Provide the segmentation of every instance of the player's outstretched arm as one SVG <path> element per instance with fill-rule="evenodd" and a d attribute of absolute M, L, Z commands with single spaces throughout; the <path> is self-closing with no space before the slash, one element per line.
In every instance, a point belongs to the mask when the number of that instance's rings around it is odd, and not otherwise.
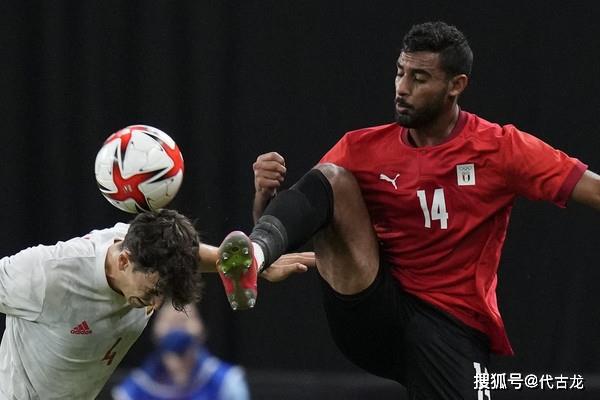
<path fill-rule="evenodd" d="M 302 252 L 300 253 L 292 253 L 283 255 L 264 272 L 260 275 L 265 279 L 272 282 L 278 282 L 283 280 L 293 274 L 306 272 L 310 268 L 316 266 L 315 256 L 313 252 Z M 218 258 L 218 248 L 207 244 L 200 244 L 199 250 L 200 260 L 200 268 L 202 272 L 214 273 L 217 272 L 216 265 Z"/>
<path fill-rule="evenodd" d="M 218 253 L 218 249 L 217 247 L 201 243 L 199 247 L 200 267 L 201 272 L 206 273 L 217 273 L 216 264 L 219 258 Z"/>
<path fill-rule="evenodd" d="M 571 197 L 571 199 L 583 204 L 594 208 L 600 211 L 600 175 L 597 174 L 588 170 L 582 176 L 574 188 Z"/>
<path fill-rule="evenodd" d="M 271 198 L 275 195 L 277 190 L 283 182 L 286 174 L 285 160 L 281 155 L 276 152 L 269 152 L 258 156 L 256 161 L 253 165 L 255 189 L 255 194 L 253 206 L 253 213 L 254 223 L 260 217 Z"/>
<path fill-rule="evenodd" d="M 317 266 L 314 252 L 302 252 L 300 253 L 296 253 L 284 254 L 278 259 L 268 268 L 259 275 L 270 282 L 278 282 L 283 280 L 293 274 L 306 272 L 309 268 Z"/>

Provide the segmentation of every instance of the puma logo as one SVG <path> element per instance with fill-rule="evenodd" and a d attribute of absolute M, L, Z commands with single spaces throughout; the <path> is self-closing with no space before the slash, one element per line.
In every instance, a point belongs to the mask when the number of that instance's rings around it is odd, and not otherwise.
<path fill-rule="evenodd" d="M 379 178 L 392 184 L 395 189 L 397 190 L 397 186 L 396 181 L 400 174 L 396 174 L 396 175 L 393 179 L 384 174 L 380 174 Z"/>

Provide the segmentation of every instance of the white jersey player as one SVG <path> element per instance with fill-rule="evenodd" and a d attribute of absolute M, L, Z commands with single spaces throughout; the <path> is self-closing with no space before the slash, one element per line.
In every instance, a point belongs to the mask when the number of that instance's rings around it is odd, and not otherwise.
<path fill-rule="evenodd" d="M 118 224 L 112 228 L 94 231 L 86 236 L 48 246 L 32 247 L 0 260 L 0 312 L 6 314 L 6 328 L 0 347 L 0 400 L 45 399 L 94 399 L 130 347 L 141 334 L 154 310 L 162 302 L 163 294 L 172 297 L 174 306 L 180 309 L 186 304 L 198 300 L 200 291 L 199 244 L 197 232 L 187 218 L 171 210 L 160 210 L 159 212 L 140 214 L 130 225 Z"/>

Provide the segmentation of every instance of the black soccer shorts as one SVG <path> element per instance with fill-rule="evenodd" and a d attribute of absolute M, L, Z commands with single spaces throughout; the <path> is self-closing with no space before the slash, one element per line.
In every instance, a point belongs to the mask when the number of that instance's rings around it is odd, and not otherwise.
<path fill-rule="evenodd" d="M 376 280 L 364 291 L 355 295 L 342 295 L 336 292 L 322 279 L 324 306 L 333 339 L 346 357 L 355 364 L 373 374 L 398 381 L 406 387 L 411 400 L 489 399 L 489 393 L 479 393 L 475 389 L 475 377 L 477 373 L 487 372 L 490 351 L 487 336 L 481 332 L 465 325 L 446 313 L 405 292 L 391 274 L 388 266 L 382 264 Z"/>

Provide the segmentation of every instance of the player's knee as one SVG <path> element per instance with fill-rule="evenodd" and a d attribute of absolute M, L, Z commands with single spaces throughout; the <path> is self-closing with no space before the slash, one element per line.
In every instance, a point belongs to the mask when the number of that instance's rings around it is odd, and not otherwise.
<path fill-rule="evenodd" d="M 328 163 L 316 165 L 314 168 L 318 170 L 326 177 L 334 192 L 341 192 L 356 191 L 360 194 L 360 190 L 357 181 L 352 173 L 344 168 L 334 164 Z"/>

